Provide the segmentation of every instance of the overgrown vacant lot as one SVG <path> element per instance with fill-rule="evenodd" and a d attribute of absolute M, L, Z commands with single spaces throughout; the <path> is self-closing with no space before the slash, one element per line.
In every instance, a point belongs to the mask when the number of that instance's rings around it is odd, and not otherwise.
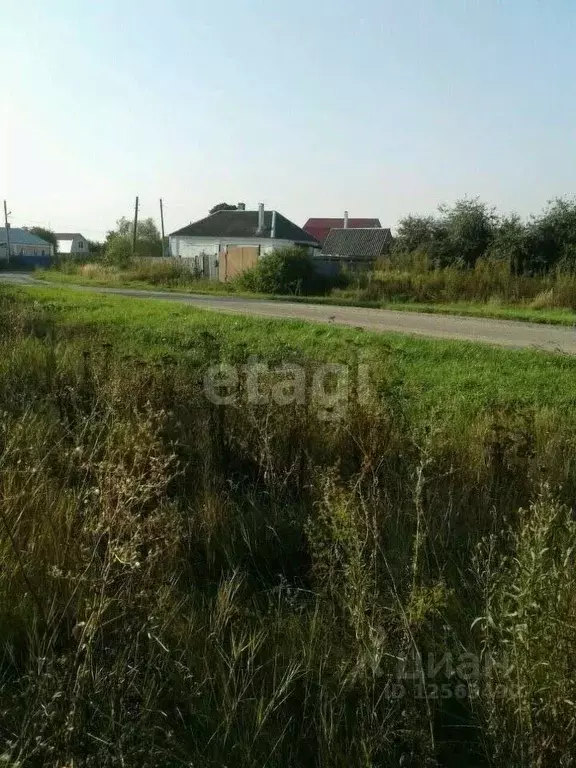
<path fill-rule="evenodd" d="M 0 292 L 0 740 L 8 766 L 390 766 L 569 766 L 576 749 L 575 604 L 576 362 L 569 358 L 462 344 L 431 342 L 295 323 L 233 318 L 172 305 L 43 289 Z M 241 383 L 234 403 L 218 404 L 206 396 L 206 373 L 217 362 L 246 366 L 254 355 L 273 364 L 298 363 L 310 382 L 326 359 L 350 365 L 351 381 L 344 409 L 322 408 L 307 385 L 304 400 L 281 404 L 276 396 L 252 403 Z M 354 374 L 358 363 L 368 366 L 374 398 L 361 398 Z M 278 372 L 262 375 L 264 392 L 276 392 Z"/>
<path fill-rule="evenodd" d="M 455 314 L 574 326 L 576 319 L 576 280 L 574 275 L 560 272 L 541 277 L 513 276 L 505 263 L 480 260 L 474 269 L 445 268 L 441 269 L 425 269 L 416 265 L 387 264 L 387 268 L 362 275 L 344 274 L 337 282 L 340 286 L 312 282 L 303 295 L 294 295 L 294 290 L 274 291 L 271 284 L 267 288 L 255 281 L 242 278 L 226 283 L 197 278 L 181 259 L 135 259 L 121 268 L 102 261 L 83 263 L 64 261 L 53 269 L 37 271 L 36 277 L 57 282 L 162 290 L 207 294 L 238 294 L 287 300 L 350 306 L 361 306 L 433 313 Z"/>

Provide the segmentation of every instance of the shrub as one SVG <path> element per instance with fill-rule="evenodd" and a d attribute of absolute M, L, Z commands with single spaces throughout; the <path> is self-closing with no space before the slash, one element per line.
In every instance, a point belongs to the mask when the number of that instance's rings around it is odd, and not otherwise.
<path fill-rule="evenodd" d="M 123 236 L 114 234 L 107 241 L 105 249 L 105 261 L 119 267 L 125 267 L 132 261 L 132 250 L 130 242 L 128 238 Z"/>
<path fill-rule="evenodd" d="M 480 619 L 482 652 L 490 673 L 481 681 L 480 698 L 497 757 L 506 765 L 571 766 L 576 747 L 576 670 L 573 653 L 574 631 L 576 620 L 575 578 L 576 526 L 571 510 L 557 502 L 549 488 L 545 487 L 530 509 L 520 511 L 518 525 L 510 523 L 502 533 L 485 541 L 475 562 L 486 598 L 485 615 Z"/>
<path fill-rule="evenodd" d="M 279 294 L 305 294 L 310 293 L 317 289 L 321 282 L 320 278 L 316 274 L 314 264 L 311 257 L 301 249 L 296 247 L 290 248 L 279 248 L 260 259 L 256 266 L 248 270 L 238 277 L 238 283 L 243 289 L 260 293 Z"/>

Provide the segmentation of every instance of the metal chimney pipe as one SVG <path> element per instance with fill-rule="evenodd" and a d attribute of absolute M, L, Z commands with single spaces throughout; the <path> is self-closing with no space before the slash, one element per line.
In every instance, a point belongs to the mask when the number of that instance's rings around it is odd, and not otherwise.
<path fill-rule="evenodd" d="M 275 209 L 272 213 L 271 236 L 270 234 L 271 239 L 275 239 L 276 235 L 276 221 L 277 213 Z"/>
<path fill-rule="evenodd" d="M 349 219 L 349 215 L 348 211 L 345 211 L 344 214 L 344 226 L 343 224 L 344 229 L 347 229 L 348 227 Z"/>
<path fill-rule="evenodd" d="M 257 233 L 260 234 L 264 231 L 264 223 L 265 219 L 264 212 L 264 203 L 259 203 L 258 210 L 258 226 Z"/>

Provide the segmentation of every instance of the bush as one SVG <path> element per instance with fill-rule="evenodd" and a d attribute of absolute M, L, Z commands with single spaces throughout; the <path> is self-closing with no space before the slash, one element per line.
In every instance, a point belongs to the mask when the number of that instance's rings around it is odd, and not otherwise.
<path fill-rule="evenodd" d="M 105 260 L 109 263 L 121 267 L 126 267 L 132 261 L 132 249 L 129 239 L 120 235 L 114 235 L 106 242 L 105 255 Z"/>
<path fill-rule="evenodd" d="M 312 258 L 299 247 L 277 249 L 270 254 L 262 257 L 255 267 L 248 270 L 238 277 L 238 283 L 243 289 L 260 293 L 279 294 L 308 294 L 317 290 L 321 284 L 321 279 L 316 273 Z"/>

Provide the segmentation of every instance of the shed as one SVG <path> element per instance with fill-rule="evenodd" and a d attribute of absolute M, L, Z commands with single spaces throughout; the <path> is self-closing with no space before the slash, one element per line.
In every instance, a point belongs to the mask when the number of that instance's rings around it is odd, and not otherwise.
<path fill-rule="evenodd" d="M 373 266 L 377 259 L 386 254 L 392 245 L 393 240 L 390 228 L 363 228 L 347 229 L 332 229 L 325 240 L 322 250 L 317 259 L 318 270 L 325 273 L 335 273 L 344 265 L 354 269 L 365 269 Z"/>

